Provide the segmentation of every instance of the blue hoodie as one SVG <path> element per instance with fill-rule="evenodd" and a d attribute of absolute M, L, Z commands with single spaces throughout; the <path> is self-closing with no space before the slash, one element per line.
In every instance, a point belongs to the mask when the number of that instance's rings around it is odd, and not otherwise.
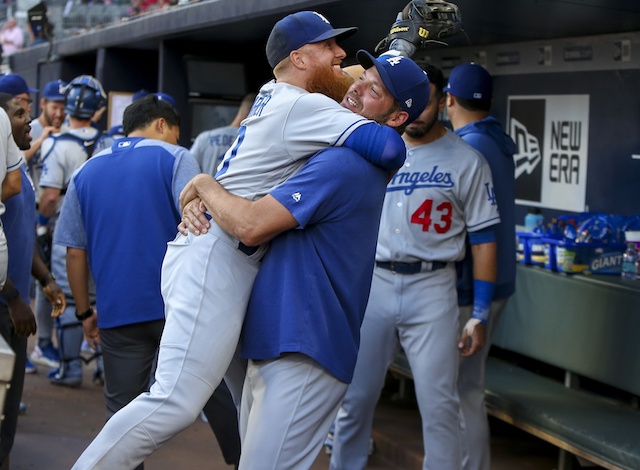
<path fill-rule="evenodd" d="M 464 141 L 482 153 L 488 162 L 492 172 L 496 197 L 498 205 L 501 222 L 494 227 L 496 233 L 498 266 L 497 277 L 493 300 L 509 298 L 515 291 L 515 276 L 516 272 L 515 253 L 515 168 L 513 156 L 517 151 L 517 146 L 513 141 L 503 130 L 499 122 L 494 118 L 490 116 L 484 119 L 466 125 L 455 131 Z M 458 301 L 461 306 L 473 304 L 473 273 L 472 258 L 469 254 L 458 266 Z M 469 247 L 467 253 L 470 254 Z"/>

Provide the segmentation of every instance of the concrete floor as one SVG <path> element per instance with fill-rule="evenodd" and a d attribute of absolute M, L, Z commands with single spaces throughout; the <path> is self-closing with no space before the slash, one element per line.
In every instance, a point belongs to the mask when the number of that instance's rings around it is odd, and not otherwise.
<path fill-rule="evenodd" d="M 26 376 L 23 400 L 28 406 L 26 414 L 21 416 L 15 443 L 10 460 L 10 469 L 15 470 L 67 470 L 101 428 L 104 420 L 104 405 L 101 386 L 91 383 L 92 375 L 95 365 L 91 364 L 85 368 L 84 382 L 81 388 L 73 389 L 51 385 L 46 377 L 47 368 L 39 367 L 38 374 Z M 393 404 L 388 399 L 378 407 L 374 432 L 377 448 L 367 468 L 374 470 L 411 470 L 421 468 L 422 449 L 419 419 L 416 409 L 411 406 Z M 225 464 L 217 444 L 208 425 L 199 420 L 172 440 L 145 461 L 145 468 L 149 470 L 174 470 L 179 469 L 226 470 L 234 467 Z M 554 447 L 502 423 L 492 421 L 492 443 L 493 461 L 492 470 L 551 470 L 556 467 L 557 451 Z M 322 451 L 311 470 L 324 470 L 328 468 L 328 456 Z"/>

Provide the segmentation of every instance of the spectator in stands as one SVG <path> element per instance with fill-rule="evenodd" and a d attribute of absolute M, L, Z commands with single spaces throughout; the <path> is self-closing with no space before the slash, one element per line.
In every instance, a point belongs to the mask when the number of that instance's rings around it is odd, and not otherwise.
<path fill-rule="evenodd" d="M 3 57 L 8 57 L 22 49 L 24 44 L 24 31 L 18 26 L 14 17 L 9 17 L 0 30 L 0 42 L 2 46 L 2 53 Z"/>

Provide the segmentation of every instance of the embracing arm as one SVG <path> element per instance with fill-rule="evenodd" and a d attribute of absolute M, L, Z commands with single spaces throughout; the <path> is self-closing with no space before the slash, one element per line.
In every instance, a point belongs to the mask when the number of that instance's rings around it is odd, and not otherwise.
<path fill-rule="evenodd" d="M 269 241 L 280 233 L 298 226 L 298 223 L 291 213 L 275 198 L 268 195 L 256 201 L 252 201 L 229 193 L 211 176 L 206 174 L 199 174 L 187 184 L 181 194 L 180 200 L 184 215 L 180 229 L 182 233 L 186 234 L 188 229 L 194 231 L 196 220 L 202 212 L 200 208 L 204 207 L 220 227 L 247 246 L 256 246 Z M 202 203 L 197 204 L 198 197 Z M 187 207 L 188 202 L 193 203 Z"/>
<path fill-rule="evenodd" d="M 369 123 L 360 126 L 352 132 L 345 142 L 343 146 L 350 148 L 375 165 L 382 168 L 387 171 L 394 171 L 399 169 L 404 163 L 406 156 L 406 147 L 401 135 L 390 127 L 381 125 L 374 123 Z"/>

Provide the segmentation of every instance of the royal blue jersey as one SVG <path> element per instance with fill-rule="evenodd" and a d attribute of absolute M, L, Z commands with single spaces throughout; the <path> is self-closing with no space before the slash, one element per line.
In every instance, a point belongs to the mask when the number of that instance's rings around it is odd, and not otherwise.
<path fill-rule="evenodd" d="M 179 194 L 188 181 L 200 171 L 196 161 L 186 149 L 156 140 L 137 138 L 124 138 L 115 142 L 110 149 L 88 160 L 72 177 L 54 236 L 54 244 L 87 250 L 90 267 L 96 284 L 96 298 L 99 328 L 109 328 L 164 318 L 164 306 L 160 290 L 160 273 L 167 242 L 174 238 L 180 221 Z"/>
<path fill-rule="evenodd" d="M 495 227 L 497 250 L 497 259 L 498 267 L 494 293 L 494 299 L 501 299 L 510 297 L 515 291 L 515 277 L 516 273 L 515 250 L 515 169 L 513 156 L 517 151 L 517 147 L 513 141 L 502 129 L 499 122 L 494 117 L 488 117 L 479 121 L 474 122 L 460 128 L 455 131 L 462 139 L 481 153 L 487 161 L 493 176 L 495 196 L 500 216 L 500 224 Z M 458 292 L 460 305 L 473 305 L 473 275 L 472 258 L 467 251 L 467 256 L 458 270 Z"/>
<path fill-rule="evenodd" d="M 299 226 L 276 237 L 263 261 L 254 285 L 244 325 L 241 353 L 243 357 L 253 359 L 275 358 L 284 353 L 302 353 L 315 360 L 341 381 L 349 383 L 352 377 L 359 345 L 359 331 L 369 296 L 380 216 L 387 182 L 387 174 L 347 148 L 337 147 L 321 151 L 309 160 L 298 173 L 270 193 L 292 213 Z"/>
<path fill-rule="evenodd" d="M 5 201 L 5 212 L 2 216 L 2 221 L 7 242 L 8 252 L 8 275 L 15 287 L 28 305 L 30 301 L 30 289 L 29 289 L 35 233 L 35 192 L 33 184 L 27 175 L 26 165 L 20 166 L 21 180 L 21 192 Z M 1 302 L 6 303 L 3 298 Z"/>

